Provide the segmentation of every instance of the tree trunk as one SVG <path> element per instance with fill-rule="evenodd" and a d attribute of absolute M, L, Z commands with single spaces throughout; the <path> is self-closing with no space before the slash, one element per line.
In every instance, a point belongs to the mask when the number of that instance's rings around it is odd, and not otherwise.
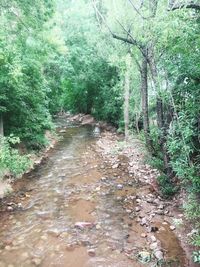
<path fill-rule="evenodd" d="M 129 108 L 130 90 L 130 60 L 130 56 L 128 53 L 126 60 L 126 71 L 125 76 L 124 93 L 124 114 L 125 132 L 125 140 L 127 141 L 129 137 Z"/>
<path fill-rule="evenodd" d="M 163 155 L 164 171 L 168 177 L 171 177 L 173 174 L 172 168 L 170 166 L 169 161 L 170 163 L 170 158 L 168 152 L 167 153 L 166 141 L 167 131 L 166 126 L 164 120 L 164 114 L 163 101 L 161 95 L 160 97 L 159 87 L 158 76 L 157 67 L 155 61 L 153 47 L 151 47 L 151 53 L 149 57 L 149 64 L 152 76 L 153 83 L 155 88 L 157 91 L 156 103 L 157 121 L 158 128 L 160 132 L 159 137 L 159 144 Z"/>
<path fill-rule="evenodd" d="M 143 124 L 144 132 L 147 148 L 150 150 L 152 150 L 152 141 L 150 137 L 149 117 L 148 104 L 148 86 L 147 77 L 148 79 L 147 70 L 148 72 L 147 65 L 147 57 L 143 56 L 142 58 L 141 75 L 141 92 L 142 104 L 143 120 Z M 146 55 L 146 51 L 144 51 L 145 53 Z"/>
<path fill-rule="evenodd" d="M 4 132 L 3 123 L 3 116 L 4 115 L 0 114 L 0 138 L 4 136 Z"/>

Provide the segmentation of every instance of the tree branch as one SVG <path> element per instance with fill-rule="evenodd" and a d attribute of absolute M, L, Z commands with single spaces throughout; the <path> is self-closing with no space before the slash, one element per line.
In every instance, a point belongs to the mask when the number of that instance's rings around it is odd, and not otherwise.
<path fill-rule="evenodd" d="M 171 3 L 169 9 L 168 7 L 168 11 L 173 11 L 179 9 L 185 8 L 189 9 L 193 9 L 200 10 L 200 3 L 196 3 L 192 1 L 191 2 L 185 3 Z"/>

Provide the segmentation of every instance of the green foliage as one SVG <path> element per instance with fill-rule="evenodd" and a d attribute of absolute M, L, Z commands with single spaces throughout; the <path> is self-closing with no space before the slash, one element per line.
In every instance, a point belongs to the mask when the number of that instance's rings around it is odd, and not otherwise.
<path fill-rule="evenodd" d="M 165 196 L 167 198 L 173 196 L 176 192 L 177 194 L 178 188 L 178 186 L 175 186 L 167 175 L 163 174 L 158 177 L 158 182 L 160 186 L 161 191 L 164 197 Z"/>
<path fill-rule="evenodd" d="M 24 155 L 20 155 L 17 149 L 13 148 L 13 146 L 20 143 L 20 139 L 19 138 L 12 135 L 10 136 L 5 138 L 1 138 L 0 151 L 0 171 L 1 175 L 8 171 L 9 171 L 9 173 L 16 177 L 21 174 L 25 172 L 30 166 L 31 162 L 28 156 Z"/>

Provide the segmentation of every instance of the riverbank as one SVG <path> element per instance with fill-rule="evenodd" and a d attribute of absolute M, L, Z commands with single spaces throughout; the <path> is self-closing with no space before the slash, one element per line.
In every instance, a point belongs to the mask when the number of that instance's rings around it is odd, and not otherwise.
<path fill-rule="evenodd" d="M 97 143 L 99 152 L 106 163 L 108 162 L 116 172 L 116 178 L 118 170 L 123 171 L 125 176 L 128 175 L 130 180 L 118 180 L 121 190 L 122 200 L 124 203 L 124 208 L 129 216 L 133 214 L 137 223 L 136 230 L 140 226 L 142 226 L 141 234 L 138 238 L 142 237 L 146 239 L 147 243 L 158 259 L 159 260 L 164 259 L 170 264 L 165 266 L 186 266 L 190 267 L 199 266 L 192 261 L 192 253 L 195 248 L 188 244 L 188 237 L 191 230 L 189 226 L 190 222 L 188 222 L 184 215 L 182 195 L 179 194 L 172 199 L 164 199 L 159 191 L 159 187 L 156 181 L 159 175 L 159 171 L 146 164 L 147 152 L 142 142 L 135 136 L 130 137 L 128 142 L 125 142 L 124 139 L 115 134 L 105 131 Z M 133 196 L 127 186 L 132 183 L 137 183 L 140 189 Z M 184 252 L 187 259 L 186 262 L 180 261 L 180 256 L 182 253 L 182 261 Z M 175 261 L 179 258 L 179 263 Z"/>

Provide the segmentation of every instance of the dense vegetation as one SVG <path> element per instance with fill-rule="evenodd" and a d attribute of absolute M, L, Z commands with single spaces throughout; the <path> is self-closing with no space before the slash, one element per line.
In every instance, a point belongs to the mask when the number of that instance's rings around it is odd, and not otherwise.
<path fill-rule="evenodd" d="M 20 139 L 28 149 L 39 149 L 46 145 L 45 130 L 53 128 L 52 115 L 62 111 L 90 113 L 100 120 L 105 120 L 117 126 L 121 132 L 125 125 L 127 135 L 130 130 L 142 135 L 152 156 L 151 163 L 160 169 L 162 173 L 158 180 L 163 194 L 167 197 L 172 195 L 182 188 L 187 188 L 188 194 L 188 200 L 185 206 L 187 215 L 196 222 L 200 221 L 199 199 L 200 191 L 200 138 L 199 134 L 200 128 L 200 8 L 199 1 L 133 0 L 102 1 L 90 0 L 69 1 L 55 0 L 34 0 L 30 2 L 22 0 L 13 0 L 9 1 L 1 0 L 0 7 L 0 134 L 5 136 L 1 145 L 0 168 L 4 169 L 8 168 L 14 175 L 23 172 L 28 163 L 28 158 L 20 155 L 15 148 Z M 198 222 L 192 240 L 195 245 L 200 246 L 199 227 Z M 21 164 L 14 164 L 17 160 Z"/>

